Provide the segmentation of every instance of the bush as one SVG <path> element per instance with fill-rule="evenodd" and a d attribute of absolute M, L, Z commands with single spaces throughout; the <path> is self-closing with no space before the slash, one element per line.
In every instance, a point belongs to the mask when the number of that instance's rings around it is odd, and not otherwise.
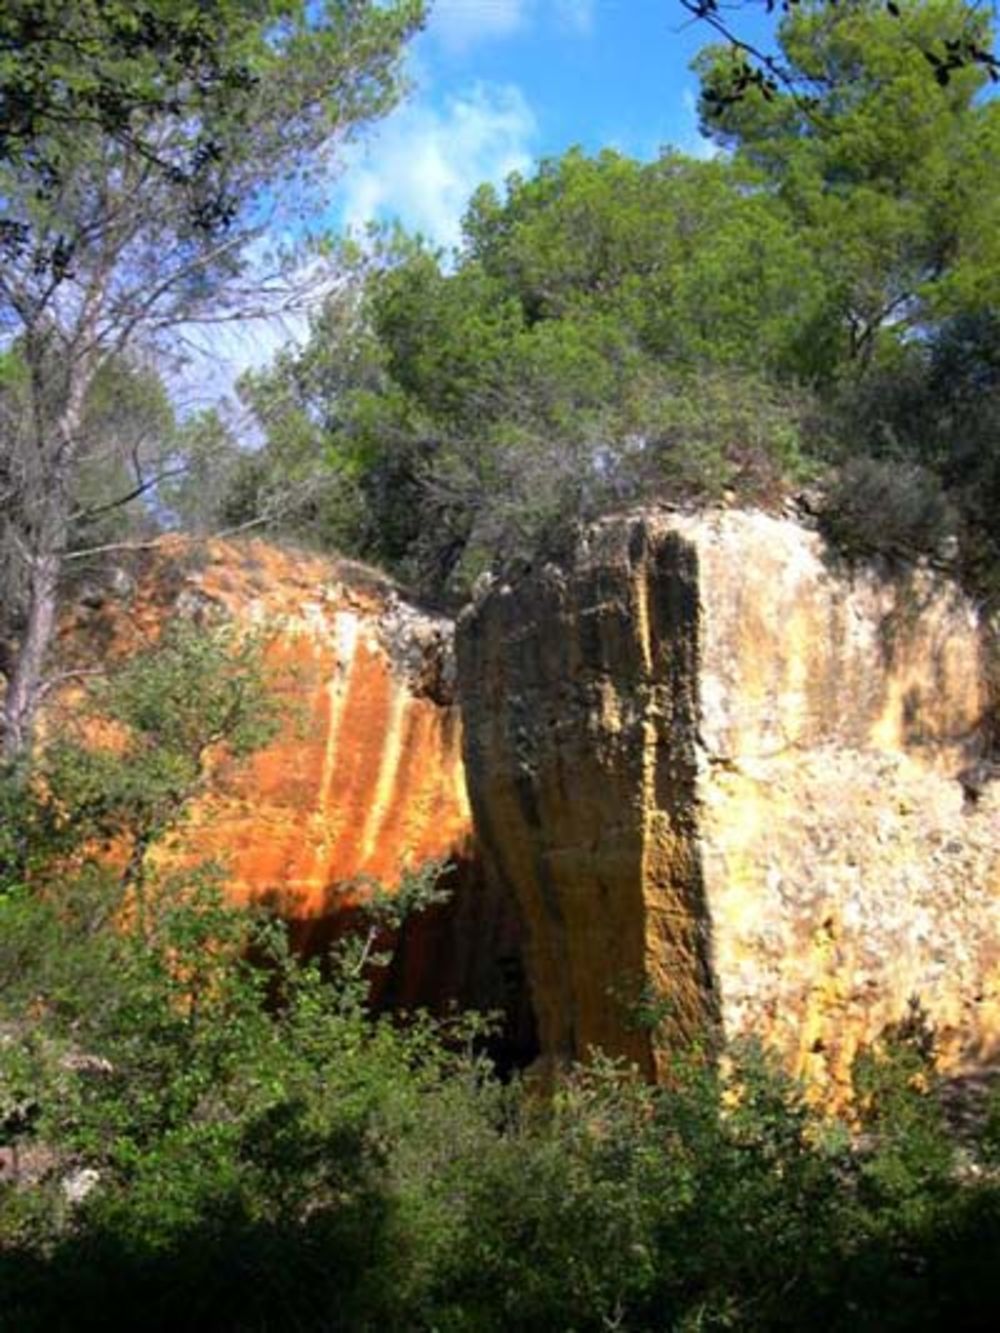
<path fill-rule="evenodd" d="M 638 431 L 646 441 L 647 463 L 638 469 L 641 490 L 664 493 L 671 499 L 718 501 L 727 491 L 744 503 L 772 503 L 812 474 L 809 458 L 814 406 L 808 391 L 782 386 L 762 375 L 727 368 L 694 373 L 658 389 L 647 387 L 638 398 Z"/>
<path fill-rule="evenodd" d="M 677 1064 L 666 1087 L 650 1088 L 633 1070 L 601 1058 L 572 1072 L 549 1103 L 519 1081 L 502 1086 L 466 1046 L 473 1028 L 376 1020 L 367 1013 L 357 969 L 346 962 L 329 975 L 289 957 L 281 929 L 229 909 L 205 886 L 171 899 L 155 930 L 163 951 L 118 930 L 105 1007 L 82 1022 L 79 1008 L 50 1006 L 39 992 L 30 1011 L 1 990 L 3 1103 L 37 1107 L 24 1144 L 49 1155 L 38 1181 L 0 1189 L 0 1326 L 20 1330 L 108 1328 L 437 1330 L 459 1333 L 737 1328 L 745 1330 L 985 1327 L 999 1312 L 992 1274 L 1000 1231 L 1000 1192 L 992 1175 L 969 1172 L 970 1146 L 957 1149 L 937 1111 L 927 1065 L 904 1032 L 858 1062 L 862 1136 L 812 1110 L 797 1087 L 756 1048 L 731 1049 L 720 1066 L 694 1058 Z M 67 944 L 73 928 L 46 912 L 35 921 L 38 952 Z M 88 1170 L 97 1183 L 80 1203 L 69 1204 L 65 1186 Z M 247 962 L 247 943 L 267 968 Z"/>
<path fill-rule="evenodd" d="M 281 923 L 227 905 L 210 866 L 165 878 L 145 858 L 122 873 L 85 854 L 98 818 L 159 835 L 184 814 L 179 791 L 156 780 L 142 796 L 151 736 L 194 757 L 220 703 L 257 697 L 234 663 L 206 691 L 181 691 L 185 662 L 204 663 L 201 649 L 173 656 L 169 643 L 157 667 L 133 662 L 115 699 L 132 739 L 91 768 L 79 756 L 62 788 L 18 785 L 7 807 L 20 820 L 12 854 L 24 874 L 0 895 L 0 1190 L 0 1329 L 18 1333 L 88 1330 L 379 1330 L 383 1333 L 586 1333 L 709 1330 L 992 1328 L 1000 1316 L 994 1269 L 1000 1240 L 996 1115 L 959 1146 L 937 1107 L 933 1044 L 917 1010 L 856 1063 L 858 1126 L 826 1120 L 761 1049 L 733 1046 L 716 1061 L 691 1053 L 654 1089 L 632 1069 L 596 1054 L 545 1100 L 529 1081 L 502 1084 L 475 1051 L 480 1019 L 378 1018 L 369 1011 L 367 982 L 381 928 L 436 896 L 430 877 L 415 877 L 396 898 L 374 895 L 370 927 L 322 961 L 293 958 Z"/>
<path fill-rule="evenodd" d="M 908 559 L 946 553 L 958 530 L 959 517 L 934 473 L 914 463 L 861 457 L 847 461 L 826 494 L 822 520 L 828 536 L 846 554 L 858 556 L 878 554 Z"/>

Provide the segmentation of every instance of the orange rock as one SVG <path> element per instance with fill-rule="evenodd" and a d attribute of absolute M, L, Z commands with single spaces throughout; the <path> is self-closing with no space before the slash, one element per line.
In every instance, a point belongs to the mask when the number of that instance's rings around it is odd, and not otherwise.
<path fill-rule="evenodd" d="M 213 772 L 210 789 L 185 823 L 180 854 L 220 860 L 227 867 L 229 891 L 242 902 L 277 897 L 288 916 L 319 918 L 338 908 L 360 876 L 393 885 L 403 869 L 431 859 L 467 854 L 471 831 L 462 760 L 459 717 L 448 684 L 451 623 L 408 607 L 388 580 L 360 565 L 280 550 L 260 541 L 196 543 L 168 537 L 145 555 L 125 596 L 91 591 L 62 629 L 65 652 L 116 655 L 153 641 L 171 617 L 224 618 L 267 633 L 267 658 L 282 696 L 282 726 L 275 740 L 243 762 L 223 758 Z"/>
<path fill-rule="evenodd" d="M 392 965 L 373 979 L 376 1000 L 397 1006 L 443 1009 L 454 1002 L 507 1015 L 496 1049 L 501 1059 L 521 1062 L 534 1054 L 534 1025 L 520 963 L 520 927 L 512 899 L 486 891 L 478 872 L 464 772 L 459 711 L 454 696 L 452 622 L 409 605 L 387 578 L 361 564 L 276 548 L 262 541 L 194 541 L 170 537 L 143 554 L 132 571 L 83 592 L 61 628 L 61 655 L 67 665 L 87 665 L 153 643 L 171 618 L 223 619 L 266 632 L 268 658 L 284 703 L 281 729 L 275 740 L 244 761 L 217 756 L 208 786 L 166 854 L 172 862 L 217 860 L 224 866 L 226 891 L 238 903 L 268 902 L 289 922 L 295 947 L 320 952 L 355 922 L 370 880 L 392 890 L 403 871 L 433 860 L 451 863 L 452 900 L 408 921 L 398 940 L 390 940 Z M 62 706 L 79 707 L 81 695 L 63 695 Z"/>

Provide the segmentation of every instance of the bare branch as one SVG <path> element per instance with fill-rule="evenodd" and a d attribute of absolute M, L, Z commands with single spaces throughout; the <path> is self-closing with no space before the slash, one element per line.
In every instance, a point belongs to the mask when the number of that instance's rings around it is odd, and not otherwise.
<path fill-rule="evenodd" d="M 116 542 L 61 552 L 61 559 L 68 561 L 75 561 L 102 554 L 138 552 L 156 549 L 161 544 L 162 536 L 151 539 L 135 542 Z M 236 525 L 199 536 L 190 536 L 175 533 L 191 545 L 196 545 L 213 540 L 223 540 L 249 530 L 265 525 L 272 520 L 273 516 L 268 514 L 259 516 Z"/>
<path fill-rule="evenodd" d="M 47 677 L 38 686 L 38 698 L 41 702 L 52 690 L 56 689 L 72 680 L 108 676 L 107 668 L 82 668 L 59 672 Z"/>
<path fill-rule="evenodd" d="M 118 509 L 139 498 L 153 489 L 162 482 L 185 474 L 190 471 L 190 464 L 182 464 L 162 471 L 152 477 L 142 479 L 129 491 L 109 501 L 76 511 L 68 519 L 69 523 L 88 521 Z"/>

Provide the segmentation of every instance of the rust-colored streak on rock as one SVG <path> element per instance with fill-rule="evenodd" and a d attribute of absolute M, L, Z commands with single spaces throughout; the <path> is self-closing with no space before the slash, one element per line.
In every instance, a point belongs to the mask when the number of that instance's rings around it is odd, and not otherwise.
<path fill-rule="evenodd" d="M 65 625 L 66 649 L 100 642 L 103 652 L 124 652 L 154 640 L 171 616 L 226 619 L 266 635 L 268 663 L 282 695 L 282 726 L 275 740 L 241 764 L 221 759 L 184 829 L 178 856 L 219 859 L 225 867 L 229 894 L 238 900 L 275 899 L 288 915 L 301 920 L 322 919 L 354 901 L 349 885 L 363 875 L 393 886 L 404 868 L 467 852 L 471 834 L 456 704 L 421 693 L 421 680 L 433 675 L 431 657 L 450 653 L 450 623 L 406 607 L 385 577 L 351 563 L 282 551 L 261 542 L 195 544 L 167 538 L 142 562 L 127 597 L 91 597 Z"/>
<path fill-rule="evenodd" d="M 456 732 L 435 724 L 441 706 L 412 694 L 364 625 L 340 611 L 333 649 L 313 642 L 301 657 L 306 721 L 298 721 L 293 705 L 290 724 L 280 741 L 255 756 L 249 767 L 208 799 L 194 821 L 204 831 L 202 848 L 231 848 L 232 887 L 250 898 L 273 889 L 288 899 L 287 909 L 300 918 L 329 914 L 343 888 L 362 875 L 392 886 L 405 867 L 414 868 L 431 857 L 446 857 L 463 847 L 470 833 L 463 788 L 453 780 L 459 742 Z M 276 857 L 283 874 L 271 878 Z"/>
<path fill-rule="evenodd" d="M 448 1011 L 455 1004 L 506 1015 L 495 1053 L 503 1062 L 526 1063 L 538 1052 L 521 960 L 520 923 L 510 898 L 484 887 L 472 836 L 454 684 L 451 623 L 409 605 L 383 576 L 358 564 L 285 551 L 261 542 L 192 542 L 165 538 L 130 570 L 85 591 L 62 626 L 61 654 L 67 665 L 89 666 L 153 643 L 173 616 L 210 622 L 220 619 L 263 632 L 272 679 L 280 694 L 282 725 L 272 742 L 243 762 L 216 754 L 206 789 L 166 855 L 174 866 L 211 858 L 223 865 L 226 893 L 237 902 L 266 901 L 286 917 L 293 947 L 319 953 L 362 921 L 359 905 L 368 892 L 358 877 L 373 878 L 392 891 L 404 870 L 432 860 L 448 862 L 453 898 L 407 921 L 399 937 L 379 941 L 393 957 L 390 968 L 371 975 L 373 1002 Z M 87 723 L 95 740 L 103 732 L 98 718 Z M 79 708 L 78 690 L 61 703 Z"/>
<path fill-rule="evenodd" d="M 628 1056 L 653 1073 L 676 1045 L 715 1032 L 758 1035 L 780 1048 L 789 1066 L 839 1095 L 858 1045 L 901 1017 L 911 995 L 919 995 L 937 1028 L 946 1061 L 955 1066 L 1000 1055 L 1000 783 L 992 782 L 971 803 L 958 776 L 983 751 L 989 702 L 982 630 L 974 609 L 948 581 L 928 570 L 851 570 L 838 565 L 814 531 L 761 513 L 724 511 L 686 516 L 653 509 L 604 520 L 585 531 L 573 558 L 492 587 L 460 621 L 458 643 L 467 768 L 474 814 L 492 877 L 518 898 L 528 930 L 527 963 L 543 1053 L 552 1060 L 585 1055 L 592 1044 Z"/>

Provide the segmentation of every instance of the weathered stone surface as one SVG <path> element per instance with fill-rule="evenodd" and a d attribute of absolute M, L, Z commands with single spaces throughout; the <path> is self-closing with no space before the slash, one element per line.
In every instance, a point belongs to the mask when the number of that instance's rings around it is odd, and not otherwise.
<path fill-rule="evenodd" d="M 362 566 L 278 549 L 259 541 L 191 543 L 166 538 L 144 562 L 127 597 L 86 598 L 62 632 L 70 643 L 93 645 L 95 638 L 117 652 L 154 640 L 170 617 L 230 619 L 266 633 L 268 658 L 282 693 L 284 721 L 277 739 L 244 763 L 221 762 L 213 774 L 212 790 L 193 813 L 184 837 L 200 856 L 225 858 L 232 895 L 249 900 L 274 893 L 290 917 L 322 918 L 336 908 L 349 883 L 364 875 L 392 884 L 403 869 L 431 858 L 467 854 L 471 829 L 462 762 L 459 714 L 448 686 L 452 622 L 408 608 L 387 580 Z"/>
<path fill-rule="evenodd" d="M 170 858 L 219 859 L 226 868 L 226 890 L 236 902 L 268 901 L 290 922 L 297 947 L 320 951 L 354 919 L 365 877 L 392 889 L 403 871 L 433 858 L 453 862 L 453 901 L 407 923 L 389 973 L 375 978 L 376 996 L 398 1005 L 441 1007 L 452 1001 L 508 1013 L 507 1045 L 530 1048 L 534 1040 L 530 1010 L 524 1001 L 518 923 L 509 901 L 486 893 L 475 860 L 454 689 L 453 623 L 408 605 L 386 578 L 362 565 L 283 550 L 258 541 L 197 543 L 165 538 L 141 560 L 128 578 L 88 589 L 62 627 L 62 656 L 86 664 L 154 641 L 171 618 L 228 619 L 263 631 L 284 703 L 282 730 L 273 742 L 242 763 L 221 758 L 212 771 L 210 789 L 195 807 Z"/>
<path fill-rule="evenodd" d="M 603 521 L 585 532 L 572 559 L 490 587 L 460 621 L 458 643 L 467 771 L 477 830 L 495 880 L 518 898 L 528 926 L 528 966 L 542 1049 L 552 1059 L 584 1055 L 591 1044 L 630 1056 L 652 1074 L 664 1055 L 641 1020 L 651 994 L 664 1001 L 666 1047 L 711 1030 L 760 1035 L 780 1048 L 790 1066 L 821 1083 L 843 1083 L 856 1045 L 900 1017 L 914 993 L 930 1011 L 948 1061 L 988 1060 L 1000 1049 L 1000 783 L 987 783 L 972 799 L 958 777 L 980 755 L 987 703 L 981 630 L 971 606 L 941 577 L 915 569 L 904 578 L 837 567 L 815 532 L 761 513 L 728 511 L 692 516 L 650 510 Z"/>

